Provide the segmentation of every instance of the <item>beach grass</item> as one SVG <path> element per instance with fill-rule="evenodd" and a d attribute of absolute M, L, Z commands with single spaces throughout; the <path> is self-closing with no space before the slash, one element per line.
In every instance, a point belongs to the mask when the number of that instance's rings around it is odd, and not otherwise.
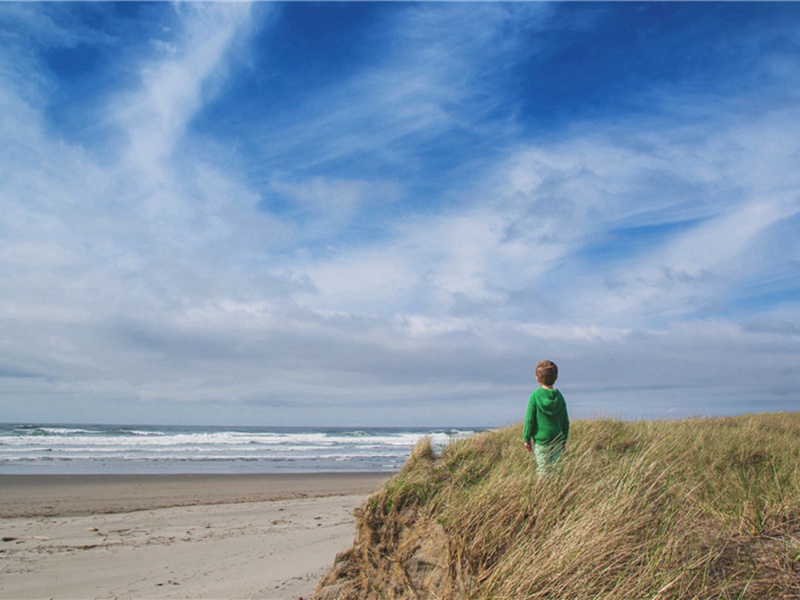
<path fill-rule="evenodd" d="M 521 424 L 483 433 L 450 444 L 437 456 L 428 440 L 422 439 L 402 469 L 358 512 L 358 532 L 354 548 L 340 557 L 324 585 L 337 584 L 338 597 L 425 598 L 538 598 L 579 600 L 800 598 L 800 413 L 778 413 L 722 418 L 696 418 L 678 421 L 577 420 L 573 424 L 569 445 L 555 474 L 537 477 L 534 458 L 521 447 Z"/>

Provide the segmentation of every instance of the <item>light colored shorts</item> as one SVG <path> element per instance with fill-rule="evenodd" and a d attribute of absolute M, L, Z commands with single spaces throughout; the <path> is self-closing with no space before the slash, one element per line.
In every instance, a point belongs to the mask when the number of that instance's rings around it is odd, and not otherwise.
<path fill-rule="evenodd" d="M 534 444 L 534 453 L 537 465 L 537 473 L 541 474 L 549 474 L 554 470 L 554 466 L 558 461 L 564 449 L 564 445 L 561 441 L 550 444 Z"/>

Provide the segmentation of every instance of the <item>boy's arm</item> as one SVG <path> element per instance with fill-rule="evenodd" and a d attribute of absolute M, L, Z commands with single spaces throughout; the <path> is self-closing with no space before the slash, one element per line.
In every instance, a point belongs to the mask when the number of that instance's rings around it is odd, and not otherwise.
<path fill-rule="evenodd" d="M 535 432 L 535 425 L 536 416 L 534 399 L 532 393 L 528 403 L 523 429 L 523 440 L 526 450 L 531 451 L 531 439 Z"/>

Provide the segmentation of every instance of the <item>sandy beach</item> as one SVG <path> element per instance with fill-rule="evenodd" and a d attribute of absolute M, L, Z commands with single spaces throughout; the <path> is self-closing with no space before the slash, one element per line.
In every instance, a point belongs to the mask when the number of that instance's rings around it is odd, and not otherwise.
<path fill-rule="evenodd" d="M 260 475 L 0 476 L 0 598 L 251 598 L 284 599 L 307 598 L 333 563 L 336 554 L 352 545 L 355 531 L 352 510 L 390 475 L 383 473 Z"/>

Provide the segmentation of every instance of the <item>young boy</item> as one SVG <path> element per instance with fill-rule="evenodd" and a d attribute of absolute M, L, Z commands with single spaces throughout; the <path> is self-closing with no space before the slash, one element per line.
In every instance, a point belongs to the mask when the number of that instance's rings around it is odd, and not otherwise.
<path fill-rule="evenodd" d="M 530 452 L 532 448 L 532 439 L 538 474 L 545 474 L 550 472 L 565 448 L 569 432 L 569 421 L 565 399 L 559 390 L 552 388 L 558 377 L 558 368 L 553 362 L 546 360 L 538 363 L 536 367 L 536 378 L 541 387 L 534 391 L 530 396 L 524 423 L 523 438 L 525 449 Z"/>

